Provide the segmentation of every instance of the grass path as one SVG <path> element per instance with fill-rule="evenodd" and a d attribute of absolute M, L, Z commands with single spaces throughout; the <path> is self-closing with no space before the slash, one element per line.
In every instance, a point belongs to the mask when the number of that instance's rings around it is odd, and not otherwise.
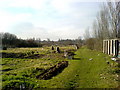
<path fill-rule="evenodd" d="M 66 68 L 65 68 L 63 72 L 49 80 L 43 80 L 39 81 L 40 85 L 40 86 L 48 88 L 114 88 L 118 86 L 117 81 L 114 79 L 115 77 L 116 76 L 110 73 L 109 72 L 111 68 L 106 62 L 106 60 L 113 64 L 115 63 L 113 62 L 112 62 L 108 56 L 108 55 L 94 51 L 89 50 L 85 48 L 80 48 L 76 53 L 75 59 L 73 60 L 69 60 L 69 66 Z M 88 60 L 91 59 L 93 60 Z"/>

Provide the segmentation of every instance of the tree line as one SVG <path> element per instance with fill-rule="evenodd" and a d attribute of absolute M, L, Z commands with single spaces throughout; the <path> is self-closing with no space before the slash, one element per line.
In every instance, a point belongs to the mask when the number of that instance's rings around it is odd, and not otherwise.
<path fill-rule="evenodd" d="M 100 50 L 101 52 L 102 48 L 102 44 L 104 39 L 113 39 L 120 38 L 120 1 L 116 2 L 106 2 L 101 5 L 100 10 L 97 15 L 95 20 L 94 21 L 92 25 L 92 31 L 90 36 L 90 33 L 88 33 L 89 31 L 89 27 L 87 30 L 86 28 L 85 34 L 86 44 L 88 48 L 93 49 Z"/>
<path fill-rule="evenodd" d="M 20 47 L 38 47 L 42 45 L 38 42 L 36 42 L 38 41 L 33 38 L 34 39 L 25 39 L 27 40 L 22 39 L 18 39 L 16 35 L 9 33 L 0 33 L 0 37 L 1 43 L 0 42 L 1 48 L 7 48 Z"/>
<path fill-rule="evenodd" d="M 15 35 L 10 33 L 5 32 L 7 33 L 0 33 L 0 38 L 1 42 L 0 43 L 0 47 L 4 49 L 7 48 L 23 47 L 36 47 L 49 46 L 56 45 L 61 46 L 72 45 L 76 45 L 76 43 L 79 47 L 83 45 L 84 44 L 84 40 L 82 40 L 79 36 L 79 38 L 74 40 L 68 39 L 60 39 L 57 41 L 52 41 L 48 38 L 47 40 L 40 41 L 42 40 L 40 38 L 34 39 L 36 38 L 24 39 L 17 39 L 19 38 Z"/>

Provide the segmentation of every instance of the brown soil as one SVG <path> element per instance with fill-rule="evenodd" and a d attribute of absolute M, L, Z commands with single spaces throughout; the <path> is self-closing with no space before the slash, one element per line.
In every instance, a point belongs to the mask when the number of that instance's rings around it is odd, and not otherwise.
<path fill-rule="evenodd" d="M 26 58 L 34 59 L 39 58 L 45 55 L 41 54 L 32 54 L 28 55 L 24 53 L 8 53 L 2 52 L 2 58 L 23 58 L 21 59 Z"/>
<path fill-rule="evenodd" d="M 42 73 L 39 75 L 35 77 L 38 79 L 42 79 L 46 80 L 50 79 L 54 76 L 55 76 L 61 72 L 62 72 L 64 68 L 68 66 L 68 61 L 63 61 L 54 66 L 46 70 Z"/>

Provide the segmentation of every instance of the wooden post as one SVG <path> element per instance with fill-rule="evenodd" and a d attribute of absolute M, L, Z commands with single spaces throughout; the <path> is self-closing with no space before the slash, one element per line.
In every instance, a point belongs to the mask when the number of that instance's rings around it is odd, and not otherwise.
<path fill-rule="evenodd" d="M 107 55 L 108 48 L 107 44 L 108 46 L 107 42 L 108 43 L 106 39 L 106 52 L 105 52 Z"/>
<path fill-rule="evenodd" d="M 115 53 L 116 58 L 118 56 L 119 48 L 119 40 L 115 40 L 115 44 L 116 48 L 115 51 L 116 49 Z"/>
<path fill-rule="evenodd" d="M 110 41 L 108 39 L 108 54 L 110 54 Z"/>
<path fill-rule="evenodd" d="M 112 40 L 112 56 L 113 54 L 114 50 L 113 46 L 114 47 L 113 43 L 115 42 Z"/>
<path fill-rule="evenodd" d="M 104 53 L 106 53 L 106 41 L 104 39 Z"/>
<path fill-rule="evenodd" d="M 104 41 L 104 53 L 106 53 L 106 41 Z"/>
<path fill-rule="evenodd" d="M 120 39 L 118 45 L 119 46 L 118 49 L 119 47 L 118 52 L 118 58 L 120 58 Z"/>
<path fill-rule="evenodd" d="M 51 50 L 54 50 L 54 47 L 52 45 Z"/>
<path fill-rule="evenodd" d="M 60 53 L 60 51 L 59 47 L 56 47 L 56 52 L 59 53 Z"/>
<path fill-rule="evenodd" d="M 107 40 L 106 43 L 106 49 L 105 54 L 107 54 Z"/>
<path fill-rule="evenodd" d="M 109 40 L 110 39 L 106 40 L 103 40 L 103 53 L 115 56 L 115 58 L 116 56 L 117 58 L 120 53 L 120 40 L 118 39 L 113 39 Z"/>
<path fill-rule="evenodd" d="M 105 40 L 103 40 L 103 53 L 105 53 Z"/>
<path fill-rule="evenodd" d="M 110 44 L 111 42 L 110 47 L 110 55 L 114 54 L 112 53 L 113 49 L 112 51 L 113 44 L 111 39 L 110 42 L 111 40 Z"/>
<path fill-rule="evenodd" d="M 115 56 L 115 48 L 116 50 L 115 44 L 115 40 L 113 40 L 113 56 Z"/>

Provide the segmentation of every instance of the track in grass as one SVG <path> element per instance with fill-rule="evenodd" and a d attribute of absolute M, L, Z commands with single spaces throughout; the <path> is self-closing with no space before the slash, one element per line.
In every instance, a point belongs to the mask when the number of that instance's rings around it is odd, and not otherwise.
<path fill-rule="evenodd" d="M 112 67 L 109 66 L 111 66 L 110 64 L 114 64 L 116 64 L 115 63 L 111 61 L 109 56 L 105 55 L 105 54 L 94 51 L 89 50 L 85 48 L 82 48 L 75 53 L 78 55 L 76 55 L 74 60 L 69 60 L 69 65 L 62 73 L 51 79 L 46 81 L 44 80 L 40 83 L 42 83 L 41 86 L 48 88 L 116 88 L 118 85 L 117 79 L 115 74 L 110 73 L 109 71 L 111 71 Z M 105 62 L 108 61 L 111 63 L 109 64 L 109 65 Z"/>

